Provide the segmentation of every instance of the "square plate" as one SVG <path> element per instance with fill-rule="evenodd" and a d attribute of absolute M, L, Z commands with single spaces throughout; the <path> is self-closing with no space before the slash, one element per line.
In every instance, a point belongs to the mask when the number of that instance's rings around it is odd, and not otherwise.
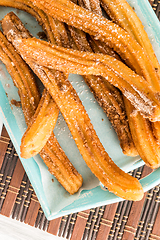
<path fill-rule="evenodd" d="M 105 190 L 104 190 L 85 164 L 74 142 L 62 116 L 59 115 L 58 123 L 55 128 L 54 132 L 60 144 L 73 164 L 82 175 L 84 180 L 83 190 L 73 196 L 71 196 L 60 186 L 56 180 L 52 181 L 53 177 L 48 171 L 47 168 L 39 156 L 32 158 L 26 160 L 20 157 L 20 159 L 35 191 L 44 212 L 48 220 L 50 220 L 61 216 L 99 206 L 113 203 L 124 200 Z M 90 117 L 92 123 L 100 139 L 106 150 L 117 165 L 127 172 L 128 172 L 141 166 L 145 163 L 138 157 L 134 158 L 123 155 L 116 135 L 106 116 L 95 100 L 92 94 L 81 76 L 71 74 L 69 79 L 76 90 L 86 109 Z M 0 64 L 0 77 L 1 81 L 0 86 L 0 115 L 10 136 L 18 155 L 20 156 L 20 148 L 21 138 L 26 128 L 26 126 L 21 108 L 18 108 L 10 104 L 11 99 L 19 100 L 18 92 L 3 64 Z M 158 59 L 160 60 L 160 25 L 158 20 L 148 1 L 149 0 L 134 1 L 128 0 L 129 4 L 134 8 L 141 20 L 148 34 Z M 30 31 L 36 38 L 38 33 L 42 31 L 41 27 L 37 23 L 34 18 L 25 12 L 10 8 L 0 7 L 0 12 L 1 20 L 8 12 L 12 11 L 15 12 Z M 158 169 L 140 181 L 145 191 L 146 191 L 160 183 L 159 173 L 160 169 Z"/>

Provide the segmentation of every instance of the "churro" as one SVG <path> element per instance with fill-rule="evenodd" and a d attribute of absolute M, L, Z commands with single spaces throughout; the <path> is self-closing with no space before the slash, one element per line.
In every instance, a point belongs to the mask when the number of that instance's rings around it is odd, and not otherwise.
<path fill-rule="evenodd" d="M 154 136 L 151 122 L 147 119 L 142 117 L 138 111 L 137 112 L 126 98 L 125 102 L 127 114 L 129 122 L 130 128 L 135 145 L 139 154 L 143 160 L 146 164 L 147 165 L 153 169 L 158 168 L 160 165 L 160 146 L 157 142 L 156 138 Z"/>
<path fill-rule="evenodd" d="M 44 41 L 33 38 L 28 39 L 17 39 L 17 47 L 20 52 L 27 62 L 36 62 L 41 65 L 52 69 L 56 69 L 68 73 L 72 73 L 84 75 L 90 74 L 96 75 L 100 75 L 104 77 L 114 85 L 119 88 L 122 92 L 131 102 L 139 112 L 152 121 L 158 121 L 159 119 L 160 110 L 158 97 L 159 93 L 152 90 L 150 85 L 140 76 L 136 74 L 129 68 L 126 65 L 112 57 L 105 55 L 85 52 L 81 52 L 76 50 L 72 50 L 52 45 Z"/>
<path fill-rule="evenodd" d="M 18 92 L 20 96 L 22 108 L 23 110 L 26 123 L 28 124 L 36 109 L 38 105 L 40 98 L 40 94 L 38 90 L 37 85 L 34 79 L 34 77 L 31 71 L 27 65 L 17 53 L 14 48 L 7 40 L 3 34 L 4 33 L 0 32 L 0 52 L 1 52 L 0 56 L 0 60 L 5 64 L 6 68 L 11 76 L 15 85 L 19 90 L 19 92 Z M 21 65 L 18 64 L 21 63 Z"/>
<path fill-rule="evenodd" d="M 127 100 L 125 100 L 126 108 L 130 127 L 134 141 L 140 156 L 145 162 L 148 165 L 152 168 L 157 168 L 160 164 L 159 146 L 160 140 L 160 123 L 159 121 L 152 123 L 145 119 L 138 113 L 135 114 L 135 110 L 134 109 Z M 158 77 L 159 75 L 160 66 L 157 59 L 150 41 L 146 32 L 140 20 L 134 11 L 125 0 L 115 0 L 114 2 L 106 0 L 102 0 L 102 4 L 104 8 L 111 18 L 118 24 L 131 34 L 133 38 L 135 38 L 142 47 L 148 56 L 152 61 Z M 160 84 L 153 80 L 150 83 L 154 89 L 158 91 L 160 88 Z M 150 79 L 146 79 L 147 81 Z"/>
<path fill-rule="evenodd" d="M 147 78 L 151 80 L 148 81 L 153 81 L 154 78 L 154 83 L 159 84 L 159 78 L 158 78 L 154 67 L 151 61 L 146 54 L 141 46 L 123 29 L 116 24 L 108 20 L 104 17 L 101 17 L 81 7 L 80 7 L 68 0 L 56 0 L 58 1 L 50 0 L 31 0 L 33 4 L 43 10 L 47 14 L 51 15 L 53 17 L 70 25 L 80 29 L 88 33 L 98 39 L 105 42 L 110 47 L 121 56 L 122 59 L 139 74 L 144 76 L 147 80 Z"/>
<path fill-rule="evenodd" d="M 54 19 L 48 15 L 44 18 L 44 14 L 42 10 L 39 12 L 42 14 L 38 14 L 38 8 L 33 5 L 30 1 L 26 1 L 18 0 L 13 2 L 12 0 L 0 0 L 0 5 L 5 5 L 18 8 L 26 11 L 33 15 L 42 26 L 47 36 L 49 41 L 54 44 L 55 43 L 60 46 L 77 48 L 84 51 L 92 51 L 111 55 L 119 59 L 119 56 L 110 48 L 104 43 L 94 39 L 88 35 L 88 36 L 82 31 L 68 25 L 69 31 L 64 30 L 64 28 L 64 24 Z M 128 125 L 128 122 L 126 118 L 126 114 L 124 108 L 122 97 L 119 91 L 112 85 L 103 81 L 103 77 L 89 76 L 85 76 L 84 78 L 87 84 L 88 84 L 96 99 L 107 115 L 114 129 L 117 134 L 123 153 L 130 156 L 134 156 L 138 154 L 133 143 Z M 91 10 L 98 14 L 101 14 L 101 10 L 99 5 L 99 1 L 94 1 L 89 8 Z M 81 2 L 86 8 L 86 4 L 83 4 L 81 0 Z M 33 13 L 29 10 L 32 9 Z M 65 28 L 67 28 L 66 24 Z M 91 46 L 90 48 L 89 43 Z"/>
<path fill-rule="evenodd" d="M 126 0 L 115 0 L 114 2 L 109 0 L 101 0 L 101 3 L 106 12 L 113 21 L 117 24 L 123 28 L 140 44 L 146 52 L 152 61 L 154 67 L 159 73 L 159 63 L 154 52 L 152 45 L 150 41 L 142 23 L 137 15 L 133 9 L 128 3 Z"/>
<path fill-rule="evenodd" d="M 21 152 L 21 157 L 26 158 L 26 159 L 31 157 L 37 155 L 45 145 L 47 141 L 52 134 L 52 133 L 57 121 L 59 113 L 59 110 L 57 106 L 46 89 L 44 89 L 40 102 L 33 117 L 32 117 L 31 121 L 28 126 L 28 127 L 21 140 L 21 144 L 20 148 Z"/>
<path fill-rule="evenodd" d="M 134 156 L 139 155 L 135 147 L 130 131 L 127 117 L 124 104 L 123 97 L 120 91 L 102 77 L 98 76 L 85 75 L 83 77 L 90 88 L 96 99 L 99 104 L 107 115 L 114 129 L 117 134 L 123 153 L 129 156 Z M 84 32 L 70 26 L 69 27 L 70 30 L 77 47 L 81 51 L 87 51 L 91 52 L 107 54 L 116 58 L 120 60 L 119 56 L 110 48 L 104 43 L 97 40 L 90 36 L 85 34 Z M 94 6 L 91 1 L 84 2 L 79 0 L 79 5 L 88 9 L 96 13 L 101 16 L 103 11 L 98 11 L 100 3 L 99 1 L 94 1 Z M 90 46 L 87 46 L 89 42 Z M 88 5 L 90 6 L 89 9 Z"/>
<path fill-rule="evenodd" d="M 64 117 L 69 127 L 79 149 L 84 159 L 93 172 L 99 179 L 108 189 L 116 194 L 121 197 L 126 199 L 139 200 L 143 197 L 143 190 L 137 179 L 134 178 L 120 170 L 109 157 L 99 140 L 95 132 L 88 116 L 75 91 L 71 85 L 69 81 L 67 81 L 63 73 L 54 70 L 50 70 L 32 63 L 31 65 L 33 69 L 41 79 L 46 87 L 56 102 Z M 43 152 L 44 149 L 49 146 L 47 141 L 47 143 L 40 153 L 45 160 L 45 155 L 47 152 L 48 156 L 52 156 L 52 152 L 50 150 Z M 60 77 L 59 75 L 63 75 Z"/>
<path fill-rule="evenodd" d="M 40 155 L 51 173 L 52 173 L 66 190 L 71 194 L 73 194 L 78 191 L 82 184 L 82 177 L 73 166 L 61 148 L 53 132 L 45 145 L 40 152 Z M 7 55 L 8 54 L 11 58 L 11 52 L 13 55 L 13 59 L 15 59 L 15 56 L 18 55 L 12 45 L 6 39 L 2 33 L 2 38 L 6 45 L 8 50 L 7 54 L 4 53 L 4 48 L 1 47 L 1 59 L 6 66 L 12 66 L 12 68 L 9 68 L 9 72 L 13 78 L 16 86 L 19 90 L 19 94 L 24 88 L 24 84 L 21 78 L 17 77 L 17 71 L 18 73 L 17 67 L 20 68 L 24 65 L 28 66 L 23 61 L 21 58 L 19 62 L 14 62 L 14 67 Z M 3 28 L 6 30 L 6 34 L 13 43 L 17 36 L 23 36 L 21 32 L 23 28 L 23 33 L 26 37 L 28 34 L 28 30 L 24 31 L 24 27 L 18 18 L 12 13 L 8 14 L 3 20 Z M 35 112 L 35 107 L 33 111 L 28 103 L 26 103 L 22 111 L 30 114 L 26 121 L 28 126 Z M 28 96 L 28 90 L 24 91 L 22 96 L 25 100 L 29 98 L 34 99 L 34 95 L 29 97 Z M 9 27 L 13 30 L 9 32 L 14 35 L 7 34 L 7 31 L 9 31 Z M 27 76 L 28 74 L 27 69 L 23 69 Z M 35 80 L 32 78 L 33 83 L 31 83 L 31 87 L 33 85 Z M 5 29 L 5 20 L 7 24 L 7 28 Z M 3 46 L 3 42 L 1 40 L 1 46 Z M 14 24 L 13 23 L 17 25 L 13 28 Z M 16 74 L 15 77 L 12 72 Z M 13 22 L 11 25 L 11 19 Z M 20 28 L 19 33 L 17 32 Z M 12 16 L 11 18 L 10 20 L 10 16 Z M 12 51 L 10 50 L 12 47 Z M 21 93 L 20 96 L 21 99 Z"/>

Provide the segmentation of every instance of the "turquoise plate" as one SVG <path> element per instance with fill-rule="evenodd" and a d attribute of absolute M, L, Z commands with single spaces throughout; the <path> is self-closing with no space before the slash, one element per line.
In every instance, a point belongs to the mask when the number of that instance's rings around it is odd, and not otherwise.
<path fill-rule="evenodd" d="M 82 175 L 84 180 L 84 185 L 82 190 L 73 197 L 66 193 L 64 189 L 57 183 L 56 178 L 52 182 L 53 177 L 48 171 L 40 157 L 31 158 L 26 160 L 19 157 L 34 189 L 44 212 L 46 216 L 49 220 L 65 215 L 99 206 L 118 202 L 123 200 L 107 190 L 104 190 L 97 180 L 92 174 L 84 162 L 81 156 L 61 115 L 60 115 L 56 126 L 54 132 L 60 144 L 73 164 Z M 134 158 L 125 156 L 120 149 L 118 140 L 116 135 L 106 116 L 95 100 L 92 94 L 84 82 L 81 76 L 75 75 L 70 75 L 69 79 L 75 88 L 89 115 L 96 131 L 100 139 L 106 150 L 117 165 L 125 171 L 128 172 L 143 165 L 145 163 L 138 157 Z M 17 90 L 3 64 L 1 62 L 0 67 L 0 116 L 2 119 L 18 154 L 20 156 L 20 148 L 21 138 L 26 128 L 23 114 L 21 109 L 10 104 L 11 99 L 19 100 Z M 141 20 L 148 34 L 158 59 L 160 60 L 160 25 L 158 20 L 148 1 L 149 0 L 134 1 L 128 0 L 129 4 L 134 8 Z M 1 20 L 8 12 L 13 11 L 19 16 L 22 21 L 35 37 L 38 37 L 38 33 L 42 30 L 33 17 L 24 12 L 10 8 L 0 7 L 0 12 Z M 157 169 L 140 181 L 145 191 L 147 191 L 160 183 L 160 169 Z"/>

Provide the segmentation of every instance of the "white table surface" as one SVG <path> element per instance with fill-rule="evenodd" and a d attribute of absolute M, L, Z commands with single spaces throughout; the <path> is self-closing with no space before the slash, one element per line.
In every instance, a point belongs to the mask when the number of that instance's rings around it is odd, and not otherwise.
<path fill-rule="evenodd" d="M 48 233 L 44 231 L 30 226 L 26 224 L 10 218 L 4 216 L 0 214 L 0 239 L 3 240 L 43 240 L 65 240 L 65 238 L 58 237 Z"/>
<path fill-rule="evenodd" d="M 48 233 L 44 231 L 30 226 L 24 223 L 18 221 L 11 218 L 6 217 L 0 214 L 0 240 L 27 240 L 31 239 L 32 240 L 63 240 L 66 238 L 61 238 Z M 0 118 L 0 135 L 1 133 L 1 132 L 3 124 Z"/>

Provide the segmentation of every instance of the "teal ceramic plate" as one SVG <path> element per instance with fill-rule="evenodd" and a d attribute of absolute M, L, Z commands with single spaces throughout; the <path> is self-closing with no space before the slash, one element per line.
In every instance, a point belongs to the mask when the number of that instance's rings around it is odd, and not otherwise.
<path fill-rule="evenodd" d="M 27 160 L 20 158 L 21 161 L 34 189 L 44 212 L 46 216 L 49 220 L 68 214 L 103 205 L 114 203 L 123 200 L 108 191 L 102 189 L 102 187 L 85 164 L 74 142 L 62 116 L 59 115 L 58 123 L 55 128 L 54 132 L 60 144 L 65 151 L 70 160 L 82 175 L 84 180 L 83 189 L 78 193 L 73 196 L 68 195 L 65 191 L 53 177 L 48 171 L 47 168 L 39 156 Z M 99 106 L 80 75 L 70 75 L 69 79 L 75 88 L 89 115 L 96 131 L 100 139 L 106 150 L 118 166 L 127 172 L 144 165 L 143 161 L 138 158 L 140 157 L 133 158 L 125 156 L 120 149 L 118 140 L 116 135 L 103 111 Z M 2 119 L 19 156 L 20 154 L 19 148 L 20 146 L 21 138 L 26 128 L 22 111 L 21 109 L 10 104 L 11 99 L 19 100 L 17 90 L 3 64 L 1 62 L 0 67 L 0 116 Z M 143 23 L 152 43 L 158 58 L 160 61 L 160 26 L 157 18 L 147 0 L 135 1 L 127 0 L 134 8 Z M 35 37 L 38 37 L 38 33 L 42 31 L 41 27 L 37 25 L 37 22 L 29 14 L 15 9 L 0 7 L 0 12 L 1 20 L 7 12 L 14 11 L 19 16 L 22 21 Z M 145 191 L 147 191 L 153 187 L 160 183 L 160 169 L 158 169 L 140 181 Z"/>

